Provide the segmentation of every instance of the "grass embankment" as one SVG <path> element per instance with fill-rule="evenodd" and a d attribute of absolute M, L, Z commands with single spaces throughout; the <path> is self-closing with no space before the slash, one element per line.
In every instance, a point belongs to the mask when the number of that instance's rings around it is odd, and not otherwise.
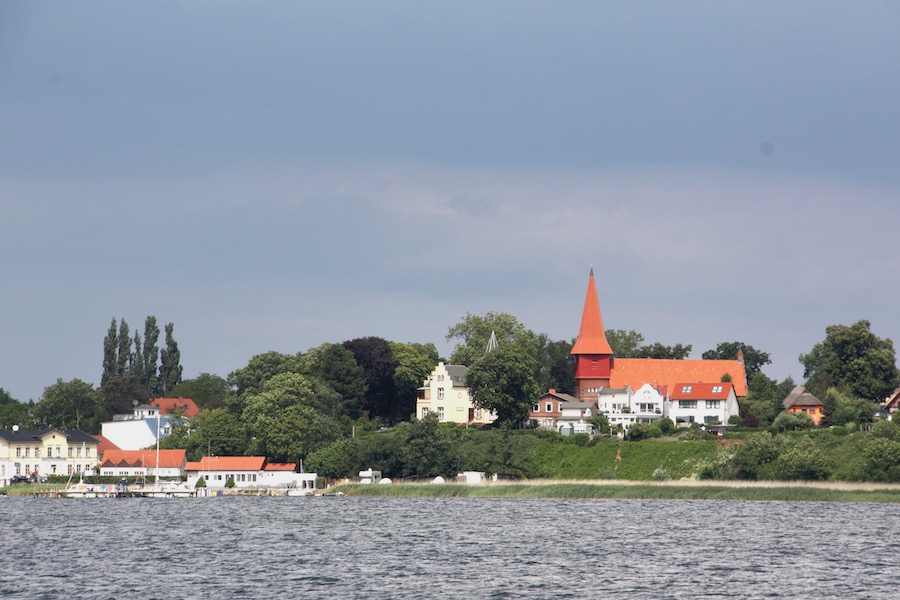
<path fill-rule="evenodd" d="M 586 446 L 540 440 L 534 450 L 536 469 L 541 477 L 556 479 L 618 479 L 652 481 L 655 470 L 663 469 L 671 479 L 678 479 L 696 476 L 699 465 L 712 460 L 716 453 L 717 446 L 714 440 L 683 442 L 660 440 L 646 440 L 639 442 L 604 441 Z"/>
<path fill-rule="evenodd" d="M 620 499 L 724 500 L 850 502 L 879 502 L 900 503 L 900 485 L 836 484 L 832 485 L 797 482 L 630 482 L 604 481 L 593 482 L 563 481 L 528 481 L 511 483 L 488 483 L 476 485 L 454 484 L 407 484 L 375 485 L 348 484 L 335 487 L 333 491 L 339 491 L 350 496 L 414 497 L 520 498 L 573 498 Z"/>

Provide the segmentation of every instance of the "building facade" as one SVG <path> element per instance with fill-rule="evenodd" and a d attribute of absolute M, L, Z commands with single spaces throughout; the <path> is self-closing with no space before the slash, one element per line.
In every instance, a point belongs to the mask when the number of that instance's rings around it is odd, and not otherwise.
<path fill-rule="evenodd" d="M 418 390 L 416 405 L 416 417 L 421 419 L 431 414 L 436 414 L 439 421 L 461 424 L 488 424 L 494 421 L 496 416 L 493 412 L 475 407 L 466 384 L 467 367 L 462 365 L 447 365 L 440 361 Z"/>
<path fill-rule="evenodd" d="M 55 475 L 70 475 L 93 474 L 98 462 L 97 450 L 98 440 L 84 432 L 76 430 L 62 431 L 54 428 L 46 430 L 22 430 L 18 429 L 0 430 L 0 486 L 5 486 L 14 475 L 22 476 L 41 477 Z"/>

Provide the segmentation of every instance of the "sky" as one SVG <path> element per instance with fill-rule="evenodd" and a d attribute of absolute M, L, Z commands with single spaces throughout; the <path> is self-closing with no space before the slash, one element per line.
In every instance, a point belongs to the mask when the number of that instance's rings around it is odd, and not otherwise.
<path fill-rule="evenodd" d="M 900 6 L 893 1 L 613 2 L 458 1 L 308 2 L 7 2 L 0 3 L 0 386 L 20 401 L 36 400 L 59 378 L 100 383 L 103 338 L 113 317 L 141 331 L 147 314 L 174 325 L 186 379 L 207 372 L 225 377 L 256 354 L 273 350 L 288 353 L 365 336 L 433 344 L 448 357 L 447 330 L 469 313 L 505 312 L 554 340 L 576 337 L 590 268 L 595 271 L 605 327 L 640 331 L 648 342 L 693 344 L 693 359 L 724 341 L 742 341 L 772 355 L 765 374 L 803 380 L 799 356 L 824 338 L 826 326 L 868 319 L 877 336 L 900 339 L 900 254 L 895 233 L 900 217 Z"/>

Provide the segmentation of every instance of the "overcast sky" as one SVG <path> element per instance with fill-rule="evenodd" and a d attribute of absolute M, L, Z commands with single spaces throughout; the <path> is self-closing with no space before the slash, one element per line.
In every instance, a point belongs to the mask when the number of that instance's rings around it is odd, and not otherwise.
<path fill-rule="evenodd" d="M 695 358 L 720 342 L 740 340 L 772 354 L 768 376 L 803 378 L 798 356 L 823 339 L 826 326 L 868 319 L 879 337 L 900 338 L 900 249 L 900 3 L 889 1 L 835 2 L 485 2 L 6 2 L 0 5 L 0 385 L 20 400 L 36 399 L 58 378 L 100 382 L 103 337 L 114 316 L 142 331 L 147 314 L 174 324 L 186 377 L 208 372 L 224 376 L 263 351 L 289 352 L 370 335 L 394 341 L 433 342 L 448 356 L 447 330 L 467 313 L 506 312 L 554 340 L 576 336 L 589 272 L 594 267 L 606 327 L 641 331 L 649 342 L 693 344 Z"/>

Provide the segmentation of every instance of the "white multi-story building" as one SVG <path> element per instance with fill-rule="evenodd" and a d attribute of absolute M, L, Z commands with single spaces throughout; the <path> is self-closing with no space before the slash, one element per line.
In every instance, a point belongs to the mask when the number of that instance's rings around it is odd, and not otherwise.
<path fill-rule="evenodd" d="M 728 424 L 730 417 L 739 415 L 739 408 L 735 393 L 734 386 L 728 381 L 718 383 L 682 383 L 676 384 L 670 394 L 668 405 L 667 416 L 678 425 L 686 425 L 696 422 L 704 424 Z"/>
<path fill-rule="evenodd" d="M 92 474 L 98 462 L 97 448 L 99 441 L 88 434 L 77 430 L 62 431 L 57 429 L 39 430 L 23 430 L 16 428 L 0 430 L 0 486 L 6 486 L 13 476 L 38 476 L 83 474 Z"/>
<path fill-rule="evenodd" d="M 441 422 L 452 422 L 460 424 L 489 424 L 497 418 L 493 412 L 475 407 L 466 384 L 467 367 L 462 365 L 446 365 L 441 361 L 434 369 L 418 390 L 416 406 L 416 417 L 421 419 L 432 413 L 436 414 Z"/>

